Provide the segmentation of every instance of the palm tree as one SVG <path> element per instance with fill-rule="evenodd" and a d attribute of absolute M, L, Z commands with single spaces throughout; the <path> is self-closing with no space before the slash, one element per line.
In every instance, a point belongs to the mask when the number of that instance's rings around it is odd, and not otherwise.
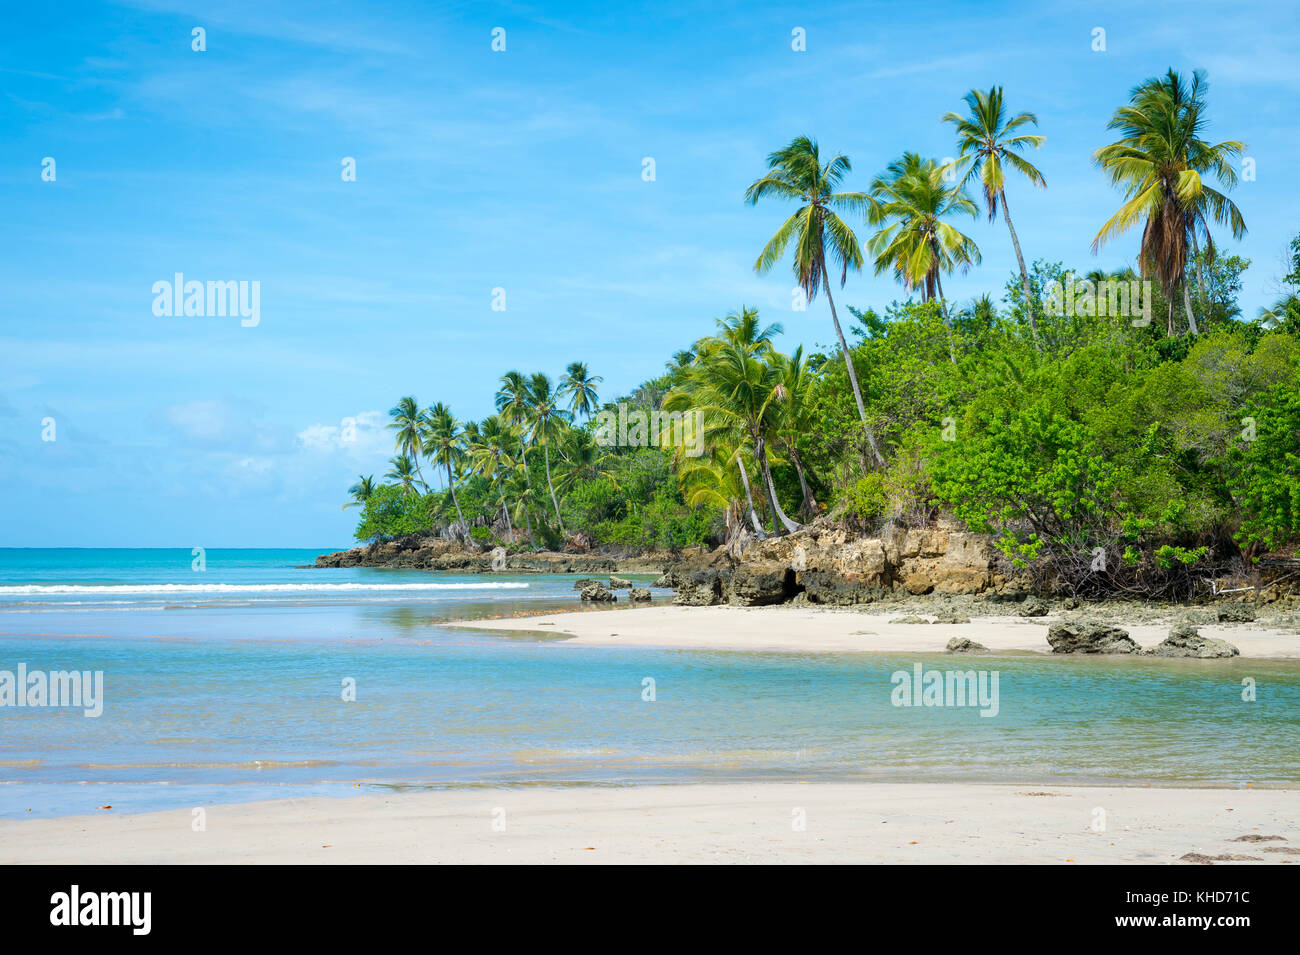
<path fill-rule="evenodd" d="M 871 238 L 869 245 L 875 256 L 874 265 L 877 276 L 891 269 L 907 291 L 920 288 L 923 302 L 939 299 L 947 322 L 947 310 L 943 303 L 942 274 L 958 268 L 965 271 L 982 260 L 974 241 L 944 221 L 945 217 L 955 213 L 977 216 L 977 208 L 960 186 L 947 187 L 938 163 L 908 152 L 889 166 L 884 176 L 877 177 L 870 188 L 871 200 L 869 219 L 872 224 L 882 226 Z"/>
<path fill-rule="evenodd" d="M 440 402 L 428 408 L 426 419 L 426 425 L 422 440 L 422 445 L 426 453 L 435 464 L 445 467 L 448 485 L 457 514 L 462 532 L 467 528 L 456 491 L 454 468 L 463 458 L 465 453 L 462 443 L 463 433 L 460 426 L 447 406 Z"/>
<path fill-rule="evenodd" d="M 556 393 L 558 397 L 570 395 L 569 412 L 575 419 L 580 412 L 589 420 L 593 412 L 598 406 L 598 395 L 595 385 L 603 381 L 602 376 L 593 376 L 589 374 L 586 364 L 582 362 L 571 362 L 566 369 L 566 374 Z"/>
<path fill-rule="evenodd" d="M 1199 334 L 1184 274 L 1190 253 L 1199 247 L 1198 235 L 1205 239 L 1207 256 L 1213 257 L 1213 240 L 1209 231 L 1209 220 L 1228 227 L 1238 240 L 1247 233 L 1244 219 L 1235 204 L 1205 181 L 1209 175 L 1231 189 L 1238 180 L 1232 162 L 1246 147 L 1241 141 L 1227 140 L 1213 145 L 1202 138 L 1207 85 L 1202 72 L 1194 72 L 1189 83 L 1171 67 L 1163 77 L 1149 79 L 1132 90 L 1129 104 L 1117 110 L 1107 127 L 1121 133 L 1120 139 L 1095 151 L 1094 160 L 1124 192 L 1125 203 L 1102 227 L 1091 245 L 1095 254 L 1105 242 L 1141 222 L 1145 224 L 1138 258 L 1143 275 L 1155 275 L 1170 305 L 1169 330 L 1172 335 L 1172 304 L 1175 290 L 1181 285 L 1190 334 Z"/>
<path fill-rule="evenodd" d="M 778 382 L 774 391 L 775 408 L 777 416 L 777 429 L 774 436 L 776 442 L 794 466 L 799 479 L 802 496 L 800 514 L 807 521 L 817 514 L 817 504 L 807 479 L 806 471 L 797 449 L 797 442 L 800 435 L 810 432 L 814 427 L 813 413 L 809 400 L 813 376 L 803 355 L 803 349 L 800 345 L 791 356 L 772 353 L 772 360 L 778 371 Z"/>
<path fill-rule="evenodd" d="M 343 509 L 354 507 L 363 506 L 376 488 L 372 476 L 360 475 L 358 481 L 348 489 L 348 493 L 352 496 L 353 500 L 342 505 Z"/>
<path fill-rule="evenodd" d="M 942 120 L 956 126 L 959 155 L 953 163 L 943 167 L 944 174 L 950 169 L 959 175 L 958 185 L 963 186 L 977 174 L 982 184 L 989 222 L 994 221 L 1000 204 L 1011 238 L 1021 275 L 1027 314 L 1036 345 L 1042 348 L 1032 302 L 1031 284 L 1016 232 L 1012 223 L 1005 195 L 1005 166 L 1017 171 L 1038 187 L 1045 187 L 1045 181 L 1040 171 L 1020 155 L 1019 151 L 1027 146 L 1040 147 L 1046 137 L 1016 131 L 1028 125 L 1037 125 L 1036 115 L 1023 111 L 1008 120 L 1004 106 L 1002 86 L 994 86 L 987 93 L 972 89 L 964 98 L 969 110 L 967 117 L 949 111 Z"/>
<path fill-rule="evenodd" d="M 395 450 L 410 457 L 414 464 L 415 473 L 423 483 L 423 477 L 419 467 L 419 457 L 421 445 L 421 434 L 424 423 L 424 414 L 420 409 L 414 396 L 404 396 L 389 412 L 392 422 L 387 426 L 396 432 Z"/>
<path fill-rule="evenodd" d="M 828 251 L 833 265 L 839 265 L 841 288 L 845 283 L 848 270 L 859 270 L 864 259 L 855 234 L 837 213 L 860 211 L 867 206 L 868 199 L 863 193 L 835 191 L 852 166 L 847 156 L 837 155 L 822 164 L 817 143 L 807 137 L 798 137 L 785 147 L 768 155 L 769 172 L 749 186 L 744 197 L 751 206 L 767 195 L 803 203 L 798 210 L 785 221 L 765 246 L 754 266 L 757 274 L 766 274 L 782 257 L 793 240 L 795 246 L 793 272 L 808 301 L 814 300 L 820 287 L 825 291 L 859 414 L 873 459 L 883 465 L 883 457 L 868 421 L 850 350 L 842 332 L 831 293 L 827 259 Z"/>
<path fill-rule="evenodd" d="M 406 454 L 401 454 L 390 459 L 390 470 L 384 475 L 387 480 L 395 481 L 403 490 L 403 494 L 419 494 L 417 483 L 424 483 L 418 477 L 412 457 Z"/>
<path fill-rule="evenodd" d="M 527 411 L 527 421 L 530 431 L 531 441 L 542 443 L 547 483 L 561 535 L 565 534 L 552 479 L 549 452 L 550 443 L 564 430 L 566 423 L 564 414 L 557 405 L 551 381 L 546 374 L 540 372 L 533 374 L 529 384 L 530 401 Z"/>
<path fill-rule="evenodd" d="M 604 473 L 602 467 L 614 457 L 597 444 L 592 430 L 584 428 L 569 428 L 564 433 L 560 447 L 560 459 L 556 465 L 555 485 L 560 494 L 566 495 L 582 484 L 596 480 Z M 608 475 L 608 480 L 617 488 L 618 484 L 613 475 Z"/>
<path fill-rule="evenodd" d="M 498 415 L 492 415 L 485 419 L 475 430 L 475 439 L 469 450 L 474 470 L 498 489 L 502 513 L 505 517 L 508 539 L 513 540 L 513 529 L 505 494 L 505 481 L 515 464 L 508 454 L 508 448 L 515 439 L 515 430 Z"/>

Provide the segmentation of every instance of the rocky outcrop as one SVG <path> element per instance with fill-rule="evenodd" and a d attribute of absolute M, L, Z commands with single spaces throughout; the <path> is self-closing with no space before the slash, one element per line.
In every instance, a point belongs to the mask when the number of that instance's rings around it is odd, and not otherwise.
<path fill-rule="evenodd" d="M 988 651 L 987 647 L 967 638 L 959 637 L 953 637 L 946 646 L 945 652 L 952 653 L 979 653 Z"/>
<path fill-rule="evenodd" d="M 631 580 L 612 575 L 609 578 L 609 588 L 613 590 L 629 589 L 633 586 Z"/>
<path fill-rule="evenodd" d="M 580 591 L 585 588 L 592 585 L 600 585 L 599 581 L 592 578 L 584 578 L 586 577 L 577 579 L 574 583 L 573 588 L 576 591 Z"/>
<path fill-rule="evenodd" d="M 1125 630 L 1096 621 L 1086 620 L 1054 622 L 1049 629 L 1047 639 L 1054 653 L 1105 654 L 1130 654 L 1138 652 L 1140 648 Z"/>
<path fill-rule="evenodd" d="M 794 571 L 777 562 L 743 563 L 734 570 L 727 582 L 725 593 L 729 603 L 740 606 L 758 606 L 784 603 L 792 599 L 798 591 Z"/>
<path fill-rule="evenodd" d="M 1184 624 L 1174 628 L 1160 644 L 1143 652 L 1149 655 L 1168 657 L 1180 657 L 1205 659 L 1234 657 L 1240 654 L 1238 648 L 1224 640 L 1202 636 L 1195 626 Z"/>
<path fill-rule="evenodd" d="M 640 588 L 634 587 L 629 590 L 629 598 L 632 603 L 649 603 L 652 598 L 650 590 L 646 588 Z"/>
<path fill-rule="evenodd" d="M 1221 605 L 1217 609 L 1217 620 L 1221 623 L 1236 623 L 1251 622 L 1256 619 L 1255 609 L 1253 605 L 1241 603 Z"/>
<path fill-rule="evenodd" d="M 724 577 L 721 571 L 712 568 L 694 572 L 676 585 L 677 592 L 672 603 L 677 605 L 690 606 L 708 606 L 723 603 L 723 585 Z"/>
<path fill-rule="evenodd" d="M 473 573 L 533 573 L 566 574 L 574 573 L 605 574 L 621 569 L 616 558 L 601 555 L 548 552 L 508 554 L 502 547 L 488 552 L 466 547 L 461 542 L 435 538 L 426 538 L 373 544 L 320 556 L 314 561 L 317 568 L 373 566 Z"/>
<path fill-rule="evenodd" d="M 1049 613 L 1049 607 L 1044 601 L 1036 597 L 1028 597 L 1021 605 L 1018 611 L 1019 616 L 1031 618 L 1045 616 Z"/>
<path fill-rule="evenodd" d="M 617 599 L 616 595 L 611 592 L 602 585 L 594 582 L 583 588 L 580 592 L 580 600 L 586 602 L 615 602 Z"/>

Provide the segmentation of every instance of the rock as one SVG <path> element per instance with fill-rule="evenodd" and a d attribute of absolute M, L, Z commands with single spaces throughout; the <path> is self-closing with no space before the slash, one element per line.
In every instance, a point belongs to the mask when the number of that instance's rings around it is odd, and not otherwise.
<path fill-rule="evenodd" d="M 670 589 L 676 586 L 673 576 L 669 573 L 665 572 L 651 585 L 656 588 L 661 588 Z"/>
<path fill-rule="evenodd" d="M 931 624 L 928 618 L 915 615 L 894 618 L 889 621 L 890 624 L 907 624 L 912 625 Z"/>
<path fill-rule="evenodd" d="M 1210 864 L 1221 861 L 1264 861 L 1259 857 L 1237 854 L 1208 855 L 1200 853 L 1187 853 L 1180 857 L 1180 861 L 1196 864 Z"/>
<path fill-rule="evenodd" d="M 507 550 L 503 547 L 496 547 L 489 554 L 492 572 L 501 572 L 506 569 L 507 559 Z"/>
<path fill-rule="evenodd" d="M 1076 610 L 1081 606 L 1081 602 L 1076 597 L 1067 597 L 1062 602 L 1062 607 L 1066 610 Z"/>
<path fill-rule="evenodd" d="M 616 596 L 597 582 L 593 582 L 582 589 L 580 593 L 580 599 L 585 602 L 613 602 L 617 600 Z"/>
<path fill-rule="evenodd" d="M 954 637 L 948 643 L 945 648 L 947 653 L 976 653 L 987 652 L 988 648 L 983 645 L 966 638 L 960 637 Z"/>
<path fill-rule="evenodd" d="M 1092 620 L 1076 620 L 1072 621 L 1057 621 L 1049 628 L 1047 639 L 1054 653 L 1117 654 L 1131 654 L 1139 651 L 1139 647 L 1125 630 Z"/>
<path fill-rule="evenodd" d="M 1046 616 L 1049 612 L 1049 607 L 1044 601 L 1036 597 L 1028 597 L 1020 606 L 1018 614 L 1023 617 L 1039 617 Z"/>
<path fill-rule="evenodd" d="M 971 623 L 970 617 L 961 616 L 955 611 L 946 611 L 937 614 L 933 624 L 946 624 L 950 625 L 957 624 L 967 624 Z"/>
<path fill-rule="evenodd" d="M 1217 608 L 1217 621 L 1221 623 L 1230 622 L 1236 623 L 1251 622 L 1256 619 L 1255 610 L 1251 604 L 1225 604 Z"/>
<path fill-rule="evenodd" d="M 1217 658 L 1233 657 L 1239 655 L 1238 648 L 1223 640 L 1202 636 L 1195 626 L 1183 624 L 1172 629 L 1166 639 L 1156 646 L 1145 651 L 1149 655 L 1166 657 Z"/>
<path fill-rule="evenodd" d="M 630 589 L 632 586 L 632 582 L 624 578 L 611 575 L 609 578 L 609 586 L 611 590 Z"/>
<path fill-rule="evenodd" d="M 693 573 L 687 578 L 679 583 L 673 603 L 677 605 L 694 606 L 708 606 L 722 603 L 722 574 L 716 570 L 701 570 Z"/>
<path fill-rule="evenodd" d="M 1269 841 L 1287 841 L 1286 837 L 1278 835 L 1264 835 L 1251 833 L 1234 838 L 1226 841 L 1235 842 L 1257 843 Z"/>
<path fill-rule="evenodd" d="M 785 603 L 794 597 L 798 589 L 795 580 L 796 572 L 777 562 L 769 562 L 762 564 L 740 564 L 731 576 L 727 590 L 729 604 L 740 606 L 761 606 Z"/>
<path fill-rule="evenodd" d="M 573 589 L 580 591 L 587 587 L 592 585 L 601 586 L 599 581 L 591 578 L 579 578 L 574 583 Z"/>
<path fill-rule="evenodd" d="M 629 599 L 633 602 L 651 602 L 651 593 L 649 589 L 645 588 L 631 588 L 629 592 Z"/>

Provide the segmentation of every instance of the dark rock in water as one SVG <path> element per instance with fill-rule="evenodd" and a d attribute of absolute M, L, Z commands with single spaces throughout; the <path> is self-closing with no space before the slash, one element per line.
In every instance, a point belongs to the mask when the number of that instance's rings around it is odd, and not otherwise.
<path fill-rule="evenodd" d="M 651 602 L 651 593 L 649 589 L 645 588 L 631 588 L 629 594 L 629 599 L 633 602 Z"/>
<path fill-rule="evenodd" d="M 1039 617 L 1047 615 L 1050 609 L 1044 601 L 1036 597 L 1029 597 L 1019 606 L 1018 615 L 1025 617 Z"/>
<path fill-rule="evenodd" d="M 597 582 L 593 582 L 582 589 L 580 593 L 580 600 L 587 602 L 613 602 L 617 599 L 615 595 Z"/>
<path fill-rule="evenodd" d="M 1145 651 L 1149 655 L 1168 657 L 1215 658 L 1233 657 L 1239 655 L 1238 648 L 1223 640 L 1201 636 L 1195 626 L 1183 624 L 1174 628 L 1160 644 Z"/>
<path fill-rule="evenodd" d="M 728 590 L 728 599 L 733 606 L 760 606 L 784 603 L 793 598 L 798 589 L 795 583 L 795 572 L 782 564 L 774 562 L 765 564 L 741 564 L 731 575 Z"/>
<path fill-rule="evenodd" d="M 1217 608 L 1217 619 L 1219 623 L 1232 622 L 1253 622 L 1256 618 L 1254 605 L 1244 604 L 1227 604 Z"/>
<path fill-rule="evenodd" d="M 953 653 L 976 653 L 987 652 L 988 648 L 983 645 L 966 638 L 960 637 L 954 637 L 948 643 L 946 647 L 946 652 Z"/>
<path fill-rule="evenodd" d="M 722 603 L 723 575 L 719 570 L 709 569 L 695 572 L 678 584 L 673 603 L 677 605 L 694 606 L 708 606 Z"/>
<path fill-rule="evenodd" d="M 658 588 L 674 588 L 676 585 L 672 574 L 665 572 L 651 585 Z"/>
<path fill-rule="evenodd" d="M 1125 630 L 1092 620 L 1076 621 L 1058 621 L 1052 624 L 1046 636 L 1054 653 L 1115 654 L 1130 654 L 1139 652 L 1139 647 Z"/>
<path fill-rule="evenodd" d="M 580 591 L 589 586 L 595 585 L 600 586 L 600 582 L 591 578 L 579 578 L 574 583 L 574 590 Z"/>
<path fill-rule="evenodd" d="M 611 590 L 630 589 L 632 586 L 632 582 L 624 578 L 611 575 L 609 578 L 609 586 Z"/>

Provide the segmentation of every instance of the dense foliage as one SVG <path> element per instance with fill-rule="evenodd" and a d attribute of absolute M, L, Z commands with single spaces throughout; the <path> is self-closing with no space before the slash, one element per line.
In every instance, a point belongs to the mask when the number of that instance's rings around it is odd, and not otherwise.
<path fill-rule="evenodd" d="M 1126 194 L 1123 206 L 1102 227 L 1097 244 L 1134 225 L 1145 227 L 1136 267 L 1109 274 L 1040 261 L 1020 265 L 1001 291 L 961 305 L 943 297 L 941 274 L 979 263 L 978 248 L 944 219 L 976 212 L 964 184 L 979 182 L 983 210 L 1005 214 L 1008 174 L 1042 187 L 1042 175 L 1019 154 L 1044 140 L 1023 130 L 1038 120 L 1026 112 L 1007 118 L 1000 89 L 968 95 L 969 119 L 951 113 L 961 157 L 946 167 L 907 153 L 861 193 L 841 189 L 851 165 L 842 155 L 823 160 L 814 141 L 802 137 L 774 154 L 746 197 L 801 203 L 764 249 L 755 268 L 767 272 L 789 251 L 807 302 L 824 292 L 840 346 L 825 354 L 782 354 L 773 345 L 782 330 L 743 306 L 669 361 L 664 374 L 603 405 L 584 364 L 572 363 L 556 388 L 545 374 L 501 376 L 494 415 L 480 422 L 457 423 L 447 408 L 405 398 L 391 411 L 397 451 L 383 485 L 364 477 L 351 491 L 361 509 L 360 540 L 438 534 L 513 547 L 579 547 L 625 551 L 742 544 L 753 537 L 789 533 L 826 512 L 867 532 L 950 517 L 996 537 L 1009 562 L 1084 592 L 1185 593 L 1197 576 L 1246 565 L 1261 553 L 1287 548 L 1300 532 L 1300 237 L 1292 243 L 1288 293 L 1254 319 L 1244 319 L 1236 302 L 1247 260 L 1216 250 L 1209 226 L 1217 223 L 1239 236 L 1246 226 L 1235 206 L 1208 182 L 1236 183 L 1229 161 L 1242 144 L 1201 142 L 1206 90 L 1199 74 L 1189 81 L 1172 72 L 1139 86 L 1111 125 L 1122 138 L 1096 152 L 1096 162 Z M 847 220 L 855 214 L 878 229 L 868 243 L 877 274 L 891 273 L 914 298 L 877 309 L 848 307 L 853 323 L 844 335 L 830 287 L 868 263 Z M 676 414 L 699 431 L 647 435 L 635 421 L 638 412 Z M 1019 237 L 1008 221 L 1008 235 L 1022 264 Z"/>

